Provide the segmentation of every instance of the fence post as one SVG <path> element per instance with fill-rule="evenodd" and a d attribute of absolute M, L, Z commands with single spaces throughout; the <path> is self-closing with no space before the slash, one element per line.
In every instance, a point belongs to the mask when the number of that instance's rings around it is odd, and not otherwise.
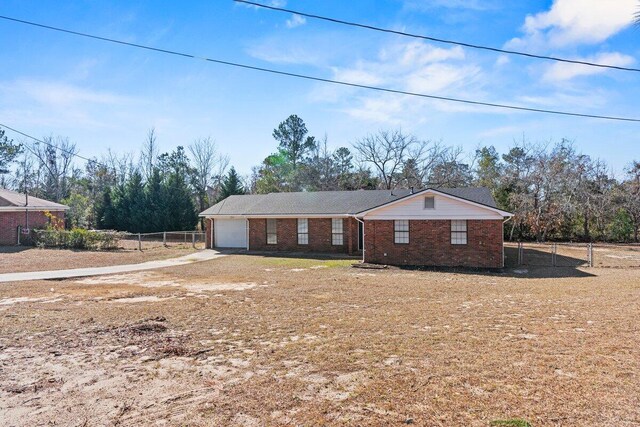
<path fill-rule="evenodd" d="M 142 251 L 141 234 L 142 233 L 138 233 L 138 247 L 139 251 Z"/>
<path fill-rule="evenodd" d="M 192 235 L 192 246 L 195 250 L 196 247 L 195 242 L 195 232 L 193 232 Z"/>
<path fill-rule="evenodd" d="M 17 230 L 17 245 L 19 246 L 21 244 L 21 240 L 22 226 L 18 225 Z"/>
<path fill-rule="evenodd" d="M 589 267 L 593 267 L 593 244 L 590 242 L 588 245 L 588 265 Z"/>
<path fill-rule="evenodd" d="M 166 231 L 164 231 L 163 234 L 163 246 L 167 247 L 165 246 L 167 246 L 166 241 Z"/>
<path fill-rule="evenodd" d="M 520 242 L 520 265 L 524 265 L 524 243 L 522 242 Z"/>

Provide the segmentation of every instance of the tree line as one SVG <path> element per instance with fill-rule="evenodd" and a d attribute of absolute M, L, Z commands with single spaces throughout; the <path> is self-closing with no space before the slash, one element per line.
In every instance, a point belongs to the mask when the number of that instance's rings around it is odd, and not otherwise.
<path fill-rule="evenodd" d="M 75 145 L 62 138 L 46 138 L 47 144 L 30 144 L 28 150 L 0 135 L 0 185 L 66 204 L 71 207 L 67 220 L 69 225 L 143 232 L 193 229 L 199 225 L 197 213 L 232 194 L 307 191 L 483 186 L 491 190 L 500 208 L 514 213 L 514 218 L 505 224 L 506 238 L 512 240 L 575 240 L 638 241 L 640 228 L 640 162 L 632 160 L 621 177 L 616 177 L 605 162 L 580 152 L 571 141 L 565 139 L 555 142 L 533 143 L 522 138 L 501 154 L 491 145 L 478 147 L 472 154 L 438 141 L 423 140 L 399 130 L 381 130 L 358 139 L 349 146 L 330 150 L 327 136 L 320 139 L 310 136 L 304 120 L 292 114 L 274 129 L 272 136 L 277 144 L 273 153 L 268 156 L 246 176 L 240 176 L 210 138 L 199 139 L 186 147 L 179 146 L 173 152 L 159 153 L 155 132 L 151 130 L 138 155 L 116 155 L 110 152 L 80 168 L 74 163 Z"/>

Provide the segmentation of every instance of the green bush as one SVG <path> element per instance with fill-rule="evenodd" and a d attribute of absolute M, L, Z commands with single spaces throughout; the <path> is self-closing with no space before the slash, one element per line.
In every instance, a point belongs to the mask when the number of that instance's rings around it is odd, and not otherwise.
<path fill-rule="evenodd" d="M 49 228 L 51 229 L 34 230 L 33 239 L 34 244 L 39 247 L 46 248 L 88 249 L 89 250 L 109 250 L 116 249 L 118 242 L 121 237 L 121 233 L 115 232 L 108 232 L 89 230 L 81 228 L 75 228 L 68 230 Z"/>

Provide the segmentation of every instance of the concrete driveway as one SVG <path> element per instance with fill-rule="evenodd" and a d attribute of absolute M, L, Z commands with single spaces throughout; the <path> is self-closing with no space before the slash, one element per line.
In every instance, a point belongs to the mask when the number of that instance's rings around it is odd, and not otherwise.
<path fill-rule="evenodd" d="M 61 279 L 109 274 L 114 274 L 131 272 L 183 265 L 198 262 L 210 260 L 225 256 L 226 255 L 214 250 L 206 250 L 173 259 L 152 261 L 136 264 L 118 265 L 102 267 L 94 267 L 63 270 L 43 271 L 10 273 L 0 274 L 0 283 L 7 282 L 57 279 Z"/>

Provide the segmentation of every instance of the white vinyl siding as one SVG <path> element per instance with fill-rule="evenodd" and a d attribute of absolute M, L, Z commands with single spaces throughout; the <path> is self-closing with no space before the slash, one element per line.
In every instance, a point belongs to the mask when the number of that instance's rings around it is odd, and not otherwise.
<path fill-rule="evenodd" d="M 277 244 L 277 220 L 275 219 L 267 219 L 266 222 L 266 230 L 267 244 Z"/>
<path fill-rule="evenodd" d="M 462 245 L 467 244 L 467 220 L 451 220 L 451 244 Z"/>
<path fill-rule="evenodd" d="M 433 196 L 426 196 L 424 200 L 424 209 L 435 209 L 435 197 Z"/>
<path fill-rule="evenodd" d="M 399 244 L 409 244 L 409 220 L 394 220 L 394 243 Z"/>
<path fill-rule="evenodd" d="M 308 221 L 305 217 L 297 220 L 298 243 L 300 245 L 309 245 L 309 236 Z"/>
<path fill-rule="evenodd" d="M 332 221 L 332 245 L 336 246 L 340 246 L 344 244 L 343 219 L 338 218 L 334 218 Z"/>
<path fill-rule="evenodd" d="M 483 207 L 442 195 L 434 195 L 434 209 L 425 209 L 425 197 L 431 196 L 427 194 L 422 196 L 409 197 L 405 200 L 400 201 L 388 206 L 383 206 L 369 213 L 365 214 L 364 220 L 394 220 L 398 219 L 417 220 L 430 220 L 475 219 L 480 220 L 503 219 L 502 215 L 488 208 Z"/>

